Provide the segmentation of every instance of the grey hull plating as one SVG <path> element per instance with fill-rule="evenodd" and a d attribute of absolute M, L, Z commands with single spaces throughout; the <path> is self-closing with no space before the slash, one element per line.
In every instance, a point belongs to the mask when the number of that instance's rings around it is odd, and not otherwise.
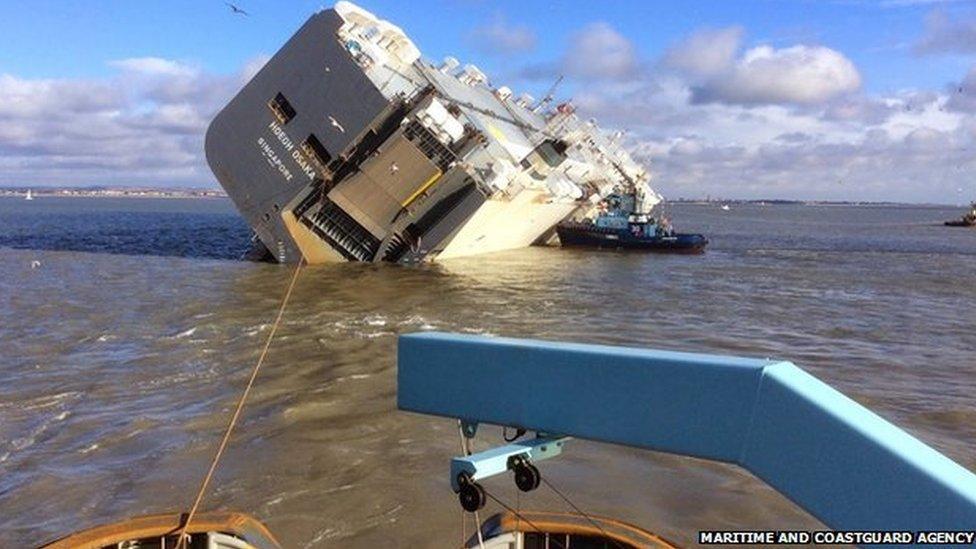
<path fill-rule="evenodd" d="M 215 118 L 208 129 L 205 147 L 207 160 L 216 177 L 261 241 L 279 262 L 297 261 L 300 253 L 283 223 L 279 211 L 306 195 L 317 174 L 310 179 L 293 158 L 280 147 L 280 142 L 269 130 L 269 125 L 276 120 L 266 104 L 279 93 L 285 95 L 298 112 L 287 124 L 288 135 L 294 140 L 314 133 L 329 151 L 344 151 L 353 141 L 389 104 L 336 40 L 331 39 L 343 20 L 332 10 L 317 13 L 282 47 Z M 279 144 L 277 158 L 289 171 L 291 178 L 286 177 L 261 148 L 260 141 Z M 340 121 L 345 131 L 340 131 L 330 123 L 328 116 Z M 318 70 L 307 70 L 314 64 Z"/>
<path fill-rule="evenodd" d="M 418 261 L 438 252 L 485 200 L 485 192 L 462 171 L 452 169 L 455 151 L 431 149 L 425 128 L 405 123 L 405 117 L 424 96 L 385 98 L 335 34 L 344 21 L 334 10 L 326 10 L 313 15 L 213 120 L 206 135 L 206 156 L 211 168 L 268 253 L 264 254 L 280 262 L 294 262 L 306 256 L 310 245 L 333 255 L 335 260 L 382 261 Z M 403 173 L 434 174 L 438 185 L 420 193 L 414 180 L 400 182 L 387 171 L 403 165 Z M 284 115 L 272 105 L 278 97 L 287 102 Z M 304 250 L 296 238 L 296 231 L 307 235 Z"/>

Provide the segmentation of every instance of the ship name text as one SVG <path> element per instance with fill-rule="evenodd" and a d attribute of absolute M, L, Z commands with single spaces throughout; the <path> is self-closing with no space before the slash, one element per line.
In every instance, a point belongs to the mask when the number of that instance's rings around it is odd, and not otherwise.
<path fill-rule="evenodd" d="M 257 142 L 260 149 L 267 162 L 274 168 L 284 177 L 286 181 L 291 181 L 293 176 L 291 172 L 283 163 L 279 157 L 272 148 L 270 144 L 266 141 L 264 137 L 259 137 Z"/>
<path fill-rule="evenodd" d="M 282 127 L 275 121 L 270 121 L 268 128 L 271 132 L 278 140 L 286 152 L 290 153 L 291 157 L 298 165 L 309 180 L 313 180 L 317 177 L 315 171 L 311 163 L 304 155 L 300 147 L 295 147 L 294 141 L 287 135 Z M 290 176 L 286 179 L 290 180 Z"/>

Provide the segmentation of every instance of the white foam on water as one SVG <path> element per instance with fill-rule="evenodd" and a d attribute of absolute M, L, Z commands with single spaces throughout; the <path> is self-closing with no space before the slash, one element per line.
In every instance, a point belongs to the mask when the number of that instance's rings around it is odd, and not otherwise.
<path fill-rule="evenodd" d="M 333 528 L 326 528 L 326 529 L 319 531 L 312 540 L 311 540 L 303 546 L 307 549 L 314 547 L 324 540 L 327 539 L 332 539 L 342 532 L 341 531 Z"/>
<path fill-rule="evenodd" d="M 263 323 L 256 326 L 250 327 L 244 332 L 246 336 L 251 337 L 255 336 L 261 332 L 267 329 L 269 325 L 265 323 Z"/>
<path fill-rule="evenodd" d="M 498 335 L 484 328 L 465 327 L 460 329 L 461 332 L 489 337 L 496 337 Z"/>
<path fill-rule="evenodd" d="M 193 327 L 188 329 L 173 336 L 174 339 L 180 339 L 188 337 L 193 335 L 196 331 L 198 327 Z"/>
<path fill-rule="evenodd" d="M 382 315 L 370 315 L 365 317 L 364 321 L 367 325 L 372 326 L 385 326 L 387 323 L 387 319 Z"/>
<path fill-rule="evenodd" d="M 374 339 L 379 337 L 396 335 L 392 332 L 387 331 L 369 332 L 358 331 L 355 335 L 360 338 L 365 339 Z"/>
<path fill-rule="evenodd" d="M 280 503 L 284 500 L 284 496 L 283 495 L 275 498 L 265 503 L 265 506 L 268 507 L 274 506 Z"/>
<path fill-rule="evenodd" d="M 68 392 L 46 395 L 34 398 L 20 404 L 16 406 L 22 410 L 34 410 L 48 408 L 56 406 L 62 406 L 67 400 L 75 400 L 81 396 L 81 393 L 74 391 L 68 391 Z"/>

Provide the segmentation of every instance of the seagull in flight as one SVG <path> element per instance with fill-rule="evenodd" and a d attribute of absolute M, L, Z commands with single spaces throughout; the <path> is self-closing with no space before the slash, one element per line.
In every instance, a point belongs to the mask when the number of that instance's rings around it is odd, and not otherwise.
<path fill-rule="evenodd" d="M 329 120 L 332 126 L 339 130 L 341 133 L 345 133 L 345 128 L 332 116 L 328 116 Z"/>
<path fill-rule="evenodd" d="M 236 14 L 240 14 L 246 16 L 250 15 L 247 12 L 234 4 L 229 2 L 225 2 L 225 3 L 232 11 L 232 13 Z"/>

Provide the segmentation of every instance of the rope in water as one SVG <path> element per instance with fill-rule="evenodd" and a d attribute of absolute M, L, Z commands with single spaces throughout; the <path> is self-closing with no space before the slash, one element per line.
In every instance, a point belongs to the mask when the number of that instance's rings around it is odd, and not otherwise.
<path fill-rule="evenodd" d="M 186 533 L 200 504 L 228 442 L 244 406 L 250 391 L 267 355 L 274 337 L 281 322 L 288 302 L 291 296 L 303 264 L 304 259 L 300 259 L 295 268 L 294 273 L 284 296 L 261 353 L 252 371 L 249 379 L 239 399 L 235 410 L 230 420 L 207 473 L 202 481 L 192 506 L 180 530 L 176 549 L 185 549 L 187 541 Z"/>

